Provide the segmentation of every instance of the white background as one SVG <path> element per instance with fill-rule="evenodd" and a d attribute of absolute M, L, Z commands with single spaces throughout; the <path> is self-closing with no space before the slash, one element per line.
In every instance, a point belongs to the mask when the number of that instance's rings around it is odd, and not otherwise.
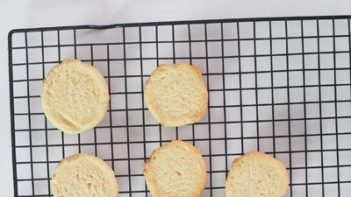
<path fill-rule="evenodd" d="M 91 24 L 105 24 L 134 22 L 179 20 L 251 17 L 286 16 L 319 15 L 351 15 L 351 0 L 240 0 L 179 0 L 175 1 L 159 0 L 102 0 L 98 1 L 90 0 L 62 0 L 58 1 L 42 0 L 1 0 L 0 5 L 0 118 L 0 186 L 1 196 L 13 196 L 11 157 L 10 123 L 8 85 L 7 33 L 12 29 L 49 26 Z"/>

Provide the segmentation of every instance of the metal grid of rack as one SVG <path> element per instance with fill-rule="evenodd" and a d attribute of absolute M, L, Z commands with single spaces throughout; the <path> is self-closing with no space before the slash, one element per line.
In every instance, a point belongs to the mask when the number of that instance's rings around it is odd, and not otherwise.
<path fill-rule="evenodd" d="M 14 181 L 15 196 L 53 196 L 50 187 L 50 178 L 57 164 L 65 157 L 78 152 L 87 152 L 98 156 L 106 161 L 114 170 L 120 186 L 120 196 L 150 196 L 143 178 L 143 163 L 154 149 L 173 139 L 181 139 L 195 145 L 201 150 L 208 168 L 208 184 L 202 196 L 224 196 L 224 184 L 231 161 L 246 152 L 260 150 L 272 155 L 282 161 L 287 167 L 290 177 L 288 196 L 348 196 L 351 192 L 351 94 L 350 64 L 351 60 L 350 16 L 327 16 L 319 17 L 262 18 L 190 21 L 111 25 L 105 26 L 81 26 L 20 29 L 11 31 L 9 35 L 9 67 Z M 40 95 L 43 80 L 50 69 L 64 59 L 75 58 L 92 64 L 102 72 L 108 84 L 111 98 L 108 114 L 99 126 L 80 135 L 66 135 L 54 128 L 45 117 L 41 109 Z M 144 83 L 153 69 L 159 64 L 176 62 L 196 64 L 200 66 L 209 92 L 209 108 L 206 117 L 198 123 L 178 128 L 161 127 L 151 116 L 144 103 L 143 94 Z"/>

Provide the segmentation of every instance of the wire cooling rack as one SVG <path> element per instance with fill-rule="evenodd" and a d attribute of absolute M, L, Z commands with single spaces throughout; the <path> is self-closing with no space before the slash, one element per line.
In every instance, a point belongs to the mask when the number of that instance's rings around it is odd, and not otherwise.
<path fill-rule="evenodd" d="M 128 24 L 105 26 L 80 26 L 25 29 L 14 30 L 9 33 L 9 66 L 14 183 L 15 196 L 52 196 L 50 178 L 59 161 L 72 154 L 79 152 L 91 153 L 105 160 L 114 170 L 120 186 L 120 196 L 151 196 L 147 190 L 143 175 L 143 163 L 154 149 L 173 139 L 182 139 L 200 148 L 208 168 L 208 184 L 202 196 L 225 196 L 224 187 L 226 176 L 233 160 L 246 152 L 259 150 L 267 152 L 285 163 L 290 176 L 290 186 L 287 196 L 351 196 L 351 136 L 350 45 L 350 16 L 321 17 L 266 18 L 213 20 Z M 95 128 L 80 135 L 66 135 L 56 129 L 46 120 L 41 107 L 40 96 L 43 80 L 50 69 L 64 59 L 80 59 L 97 67 L 106 78 L 111 96 L 108 113 L 103 121 Z M 159 64 L 175 62 L 196 64 L 200 66 L 209 92 L 209 107 L 207 116 L 199 123 L 178 128 L 161 127 L 151 116 L 144 103 L 143 94 L 144 83 L 153 69 Z"/>

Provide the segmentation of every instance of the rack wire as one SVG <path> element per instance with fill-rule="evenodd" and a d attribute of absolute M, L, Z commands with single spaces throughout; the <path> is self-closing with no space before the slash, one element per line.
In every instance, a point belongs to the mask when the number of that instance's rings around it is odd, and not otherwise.
<path fill-rule="evenodd" d="M 261 18 L 123 24 L 103 26 L 50 27 L 12 30 L 9 34 L 9 67 L 14 187 L 15 196 L 51 196 L 50 179 L 57 164 L 65 157 L 78 152 L 91 153 L 105 160 L 114 170 L 120 186 L 120 196 L 150 196 L 143 178 L 143 163 L 154 149 L 173 139 L 181 139 L 197 146 L 201 151 L 208 167 L 208 184 L 202 196 L 225 196 L 224 185 L 227 173 L 234 159 L 249 151 L 264 151 L 282 161 L 286 165 L 290 178 L 290 186 L 287 196 L 349 196 L 351 192 L 351 75 L 350 65 L 351 59 L 350 16 L 324 16 L 320 17 Z M 79 135 L 66 135 L 54 128 L 45 117 L 41 108 L 40 95 L 43 80 L 50 69 L 64 59 L 79 59 L 92 64 L 100 70 L 108 83 L 111 99 L 108 112 L 104 120 L 95 128 Z M 209 107 L 207 116 L 199 123 L 177 128 L 161 127 L 151 116 L 144 103 L 143 94 L 144 82 L 159 64 L 176 62 L 196 64 L 200 66 L 209 92 Z"/>

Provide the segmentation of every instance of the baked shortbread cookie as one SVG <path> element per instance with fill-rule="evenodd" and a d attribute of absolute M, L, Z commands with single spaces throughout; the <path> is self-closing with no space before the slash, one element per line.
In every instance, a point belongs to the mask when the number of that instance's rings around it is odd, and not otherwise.
<path fill-rule="evenodd" d="M 44 82 L 41 98 L 44 112 L 49 121 L 57 128 L 69 134 L 79 133 L 94 127 L 102 120 L 106 113 L 108 107 L 109 99 L 108 87 L 103 77 L 97 69 L 90 65 L 83 63 L 78 60 L 66 60 L 52 69 L 47 76 Z"/>
<path fill-rule="evenodd" d="M 118 195 L 119 187 L 114 174 L 113 170 L 101 159 L 91 155 L 83 153 L 80 153 L 66 158 L 62 160 L 56 169 L 52 178 L 52 190 L 55 197 L 94 197 L 98 196 L 105 197 L 117 197 Z"/>
<path fill-rule="evenodd" d="M 173 141 L 155 150 L 150 157 L 150 159 L 144 164 L 144 174 L 147 185 L 153 197 L 200 197 L 205 187 L 207 180 L 206 166 L 199 150 L 190 144 L 180 141 Z"/>
<path fill-rule="evenodd" d="M 283 197 L 286 193 L 288 188 L 289 180 L 288 174 L 285 167 L 283 163 L 264 153 L 260 152 L 251 152 L 247 153 L 239 158 L 234 160 L 227 179 L 225 187 L 227 197 Z"/>
<path fill-rule="evenodd" d="M 200 69 L 198 66 L 185 64 L 176 64 L 174 65 L 160 65 L 157 69 L 153 71 L 145 86 L 145 98 L 146 104 L 154 118 L 164 126 L 175 127 L 193 123 L 199 121 L 205 114 L 207 110 L 208 100 L 208 95 Z"/>

